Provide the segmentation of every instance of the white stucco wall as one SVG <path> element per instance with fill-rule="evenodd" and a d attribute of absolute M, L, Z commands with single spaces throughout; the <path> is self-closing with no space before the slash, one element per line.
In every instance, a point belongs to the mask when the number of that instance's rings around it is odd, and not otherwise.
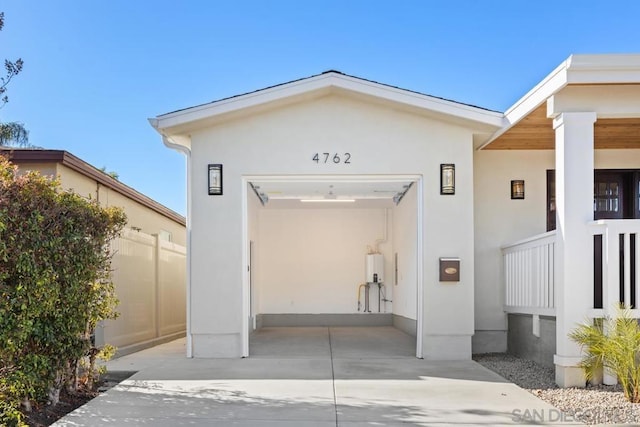
<path fill-rule="evenodd" d="M 259 245 L 260 272 L 257 285 L 260 293 L 258 312 L 267 314 L 292 313 L 357 313 L 357 287 L 365 281 L 364 269 L 367 246 L 375 247 L 375 241 L 385 236 L 385 209 L 262 209 L 259 214 Z M 386 260 L 390 260 L 390 244 L 384 244 L 379 247 Z M 371 296 L 372 310 L 377 310 L 377 292 Z M 384 282 L 388 284 L 391 276 L 387 267 Z M 364 291 L 361 300 L 364 305 Z"/>
<path fill-rule="evenodd" d="M 416 320 L 417 316 L 417 250 L 417 219 L 416 198 L 417 186 L 413 185 L 405 195 L 400 204 L 393 208 L 393 252 L 391 256 L 398 253 L 398 279 L 396 284 L 389 281 L 393 290 L 393 313 L 406 318 Z"/>
<path fill-rule="evenodd" d="M 503 308 L 504 304 L 503 285 L 501 280 L 502 260 L 500 247 L 505 245 L 546 231 L 546 170 L 554 168 L 555 151 L 547 150 L 515 151 L 487 150 L 475 152 L 474 176 L 475 180 L 475 279 L 475 323 L 476 333 L 481 335 L 483 331 L 506 331 L 506 318 Z M 518 179 L 525 179 L 525 200 L 510 200 L 510 181 Z M 482 349 L 486 351 L 506 351 L 506 333 L 494 337 L 493 347 Z M 491 339 L 486 334 L 484 340 Z"/>
<path fill-rule="evenodd" d="M 476 334 L 489 331 L 506 331 L 506 317 L 503 311 L 504 299 L 504 291 L 501 279 L 502 260 L 500 250 L 502 246 L 546 231 L 546 170 L 555 168 L 555 151 L 551 150 L 512 151 L 500 150 L 475 151 L 475 262 L 476 266 L 475 321 Z M 640 159 L 637 150 L 595 150 L 595 169 L 633 169 L 640 168 Z M 510 181 L 515 179 L 525 179 L 525 200 L 510 200 Z M 506 347 L 506 335 L 503 335 L 502 340 L 491 343 L 494 347 L 484 348 L 484 351 L 503 351 Z"/>
<path fill-rule="evenodd" d="M 340 95 L 332 95 L 226 122 L 192 133 L 192 273 L 191 277 L 193 354 L 197 357 L 236 356 L 241 355 L 243 283 L 243 255 L 242 177 L 247 175 L 370 174 L 413 174 L 424 177 L 424 236 L 424 294 L 423 349 L 426 359 L 469 358 L 473 330 L 474 291 L 473 210 L 473 164 L 472 133 L 470 129 L 370 102 L 365 102 Z M 461 257 L 461 279 L 459 283 L 444 285 L 438 281 L 438 257 Z M 207 196 L 207 163 L 224 163 L 224 196 Z M 442 197 L 439 192 L 440 163 L 456 163 L 456 195 Z M 351 152 L 351 164 L 315 164 L 311 159 L 315 152 Z"/>
<path fill-rule="evenodd" d="M 596 150 L 594 161 L 596 169 L 636 169 L 640 168 L 640 153 L 638 150 L 622 149 L 610 149 L 608 150 Z"/>

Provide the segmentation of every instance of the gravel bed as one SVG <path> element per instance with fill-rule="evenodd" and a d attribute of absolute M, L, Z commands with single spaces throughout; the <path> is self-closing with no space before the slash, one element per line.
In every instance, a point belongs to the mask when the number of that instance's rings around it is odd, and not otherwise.
<path fill-rule="evenodd" d="M 640 425 L 640 404 L 632 404 L 625 399 L 619 385 L 613 386 L 600 385 L 583 388 L 560 388 L 555 385 L 555 376 L 554 369 L 542 366 L 531 361 L 500 353 L 492 354 L 474 355 L 473 359 L 477 362 L 559 409 L 564 413 L 563 420 L 568 421 L 578 421 L 589 425 L 600 424 L 631 424 Z"/>

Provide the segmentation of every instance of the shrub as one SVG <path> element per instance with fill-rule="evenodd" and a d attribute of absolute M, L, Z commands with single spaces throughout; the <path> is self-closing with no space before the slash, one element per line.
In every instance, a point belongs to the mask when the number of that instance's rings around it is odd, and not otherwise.
<path fill-rule="evenodd" d="M 28 409 L 31 402 L 49 400 L 55 404 L 61 388 L 66 385 L 70 390 L 77 390 L 79 383 L 79 368 L 82 360 L 99 353 L 100 349 L 92 348 L 91 333 L 101 320 L 115 317 L 117 301 L 110 278 L 110 241 L 116 237 L 127 220 L 121 209 L 100 207 L 97 202 L 61 190 L 59 182 L 34 173 L 19 175 L 17 169 L 0 156 L 0 367 L 7 367 L 0 378 L 5 383 L 4 399 L 21 402 Z"/>
<path fill-rule="evenodd" d="M 18 396 L 22 393 L 16 389 L 21 383 L 12 378 L 15 371 L 14 367 L 2 366 L 0 368 L 0 426 L 25 426 L 23 414 L 20 411 L 20 401 L 14 397 Z"/>
<path fill-rule="evenodd" d="M 600 369 L 608 370 L 616 375 L 626 398 L 631 402 L 640 403 L 640 327 L 636 318 L 631 318 L 628 310 L 621 309 L 616 318 L 596 319 L 593 324 L 583 324 L 570 333 L 570 338 L 581 345 L 587 354 L 580 365 L 584 369 L 587 379 L 591 379 Z"/>

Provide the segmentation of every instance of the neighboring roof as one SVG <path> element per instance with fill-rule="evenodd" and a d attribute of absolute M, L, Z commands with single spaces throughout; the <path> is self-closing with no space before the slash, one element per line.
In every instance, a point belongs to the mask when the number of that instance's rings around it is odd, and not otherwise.
<path fill-rule="evenodd" d="M 207 124 L 219 117 L 251 108 L 279 102 L 284 103 L 337 89 L 392 102 L 440 116 L 462 121 L 490 133 L 503 125 L 503 114 L 482 108 L 420 93 L 348 75 L 331 69 L 323 73 L 212 102 L 160 115 L 149 120 L 152 126 L 167 139 L 171 139 L 175 145 L 187 146 L 188 142 L 183 137 L 200 124 Z"/>
<path fill-rule="evenodd" d="M 505 112 L 505 126 L 500 129 L 485 143 L 479 149 L 485 148 L 538 109 L 551 97 L 566 87 L 572 85 L 600 85 L 640 83 L 640 54 L 578 54 L 571 56 L 561 64 Z"/>
<path fill-rule="evenodd" d="M 0 147 L 0 154 L 7 156 L 9 160 L 16 164 L 39 163 L 59 163 L 119 193 L 168 218 L 184 226 L 186 223 L 185 218 L 181 215 L 103 172 L 65 150 L 28 149 Z"/>

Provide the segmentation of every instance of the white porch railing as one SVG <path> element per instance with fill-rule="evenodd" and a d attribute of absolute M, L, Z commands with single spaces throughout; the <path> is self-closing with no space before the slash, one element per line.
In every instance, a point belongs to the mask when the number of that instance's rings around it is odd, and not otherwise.
<path fill-rule="evenodd" d="M 554 230 L 546 233 L 522 240 L 502 247 L 505 290 L 505 312 L 545 315 L 555 315 L 554 294 L 555 282 L 554 257 L 556 234 Z"/>
<path fill-rule="evenodd" d="M 640 318 L 640 220 L 600 220 L 592 222 L 592 235 L 601 237 L 602 247 L 600 251 L 597 246 L 600 242 L 596 240 L 594 261 L 596 270 L 602 272 L 601 276 L 596 274 L 591 288 L 594 296 L 592 308 L 585 314 L 591 318 L 600 318 L 615 315 L 617 308 L 621 302 L 627 307 L 633 308 L 630 312 L 633 317 Z M 554 256 L 556 237 L 556 231 L 551 231 L 502 247 L 505 291 L 505 312 L 544 315 L 555 315 L 554 295 L 555 281 Z"/>
<path fill-rule="evenodd" d="M 595 263 L 601 262 L 602 271 L 602 278 L 594 278 L 594 286 L 601 287 L 596 293 L 601 292 L 601 301 L 595 301 L 595 308 L 589 312 L 589 317 L 596 318 L 615 315 L 616 310 L 621 302 L 627 307 L 636 307 L 630 312 L 633 317 L 640 317 L 640 311 L 637 303 L 640 296 L 637 288 L 640 283 L 640 220 L 599 220 L 593 222 L 593 235 L 602 235 L 602 257 L 600 261 L 596 256 Z M 633 278 L 631 272 L 635 273 Z"/>

